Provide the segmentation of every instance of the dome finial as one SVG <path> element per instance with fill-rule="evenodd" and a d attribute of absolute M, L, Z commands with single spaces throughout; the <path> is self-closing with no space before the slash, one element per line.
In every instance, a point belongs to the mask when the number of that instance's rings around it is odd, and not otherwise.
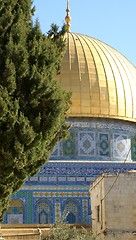
<path fill-rule="evenodd" d="M 70 29 L 70 25 L 71 27 L 70 22 L 71 21 L 70 14 L 69 1 L 70 0 L 67 0 L 67 7 L 66 12 L 67 14 L 65 18 L 67 30 L 69 33 Z"/>

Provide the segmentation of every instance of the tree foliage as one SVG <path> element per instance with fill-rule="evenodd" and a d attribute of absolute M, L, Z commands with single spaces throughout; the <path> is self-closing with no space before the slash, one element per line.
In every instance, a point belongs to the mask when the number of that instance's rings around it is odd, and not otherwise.
<path fill-rule="evenodd" d="M 27 176 L 31 176 L 38 172 L 40 168 L 47 160 L 54 146 L 58 140 L 65 136 L 67 130 L 67 126 L 65 122 L 66 113 L 69 107 L 70 100 L 70 96 L 62 90 L 54 79 L 60 68 L 61 59 L 65 44 L 63 40 L 64 28 L 59 32 L 57 27 L 53 25 L 47 36 L 42 34 L 38 21 L 33 25 L 32 18 L 34 11 L 31 0 L 0 0 L 0 221 L 2 218 L 3 214 L 7 207 L 11 194 L 17 190 L 24 182 Z"/>
<path fill-rule="evenodd" d="M 87 229 L 83 227 L 81 228 L 67 224 L 63 223 L 57 223 L 53 225 L 52 225 L 48 232 L 42 235 L 42 239 L 45 240 L 94 240 L 96 239 L 93 235 L 91 231 L 91 229 Z"/>

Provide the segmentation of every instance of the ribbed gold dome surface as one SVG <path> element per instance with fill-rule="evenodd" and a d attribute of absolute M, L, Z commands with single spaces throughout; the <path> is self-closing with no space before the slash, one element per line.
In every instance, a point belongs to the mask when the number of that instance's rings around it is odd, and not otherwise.
<path fill-rule="evenodd" d="M 136 68 L 122 55 L 114 49 L 106 44 L 96 39 L 83 35 L 72 33 L 70 32 L 66 34 L 66 51 L 62 63 L 61 73 L 58 77 L 62 86 L 67 90 L 72 92 L 72 103 L 71 107 L 69 111 L 69 117 L 92 117 L 111 118 L 127 120 L 132 121 L 136 121 Z"/>

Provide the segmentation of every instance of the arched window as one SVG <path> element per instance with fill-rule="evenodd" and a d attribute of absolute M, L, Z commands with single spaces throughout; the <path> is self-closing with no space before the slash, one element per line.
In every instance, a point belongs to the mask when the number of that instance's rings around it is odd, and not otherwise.
<path fill-rule="evenodd" d="M 53 212 L 51 203 L 47 202 L 49 201 L 44 200 L 40 200 L 35 206 L 35 223 L 42 224 L 46 224 L 53 223 Z"/>
<path fill-rule="evenodd" d="M 76 201 L 72 200 L 68 200 L 64 205 L 63 210 L 63 217 L 67 223 L 72 224 L 76 223 L 80 223 L 80 216 L 79 218 L 80 209 L 79 205 Z"/>
<path fill-rule="evenodd" d="M 17 199 L 13 199 L 15 200 L 11 200 L 10 205 L 7 211 L 7 221 L 5 221 L 9 224 L 19 224 L 23 223 L 24 213 L 24 207 L 23 203 L 19 200 Z"/>

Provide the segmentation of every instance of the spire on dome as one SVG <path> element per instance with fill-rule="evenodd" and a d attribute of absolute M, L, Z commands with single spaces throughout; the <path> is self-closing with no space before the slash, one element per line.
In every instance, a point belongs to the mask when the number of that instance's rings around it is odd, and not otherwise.
<path fill-rule="evenodd" d="M 67 0 L 67 7 L 66 12 L 67 14 L 65 18 L 66 24 L 66 26 L 69 33 L 70 30 L 70 25 L 71 27 L 70 22 L 71 21 L 70 14 L 69 1 L 70 0 Z"/>

